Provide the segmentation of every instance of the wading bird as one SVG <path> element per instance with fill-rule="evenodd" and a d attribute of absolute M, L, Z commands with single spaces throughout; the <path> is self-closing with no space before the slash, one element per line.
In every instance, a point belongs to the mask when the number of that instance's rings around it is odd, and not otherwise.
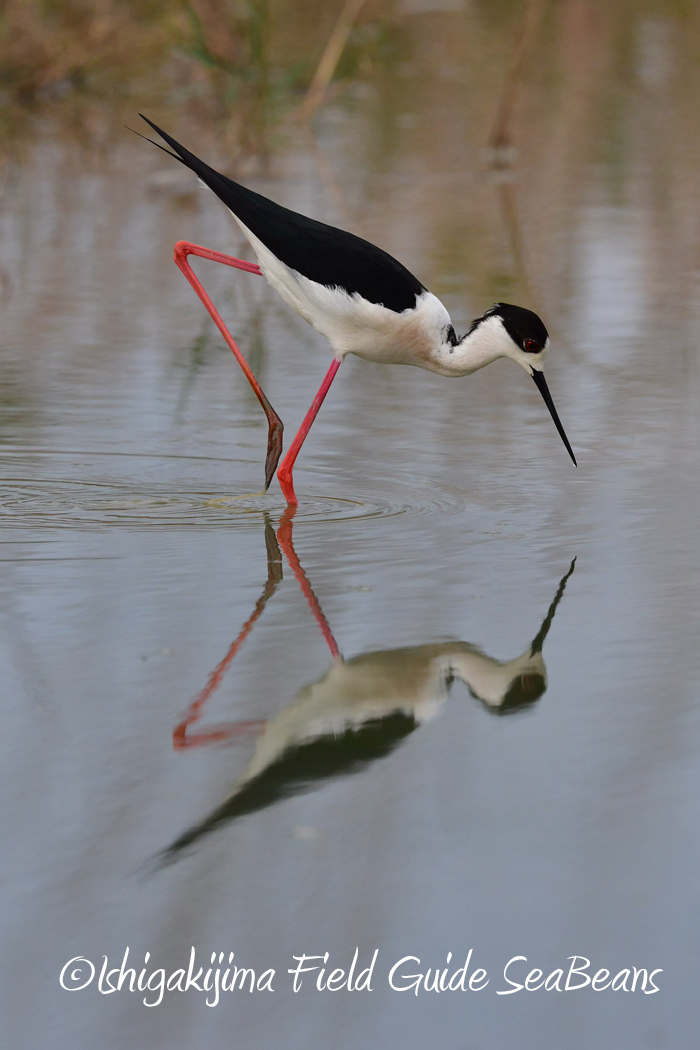
<path fill-rule="evenodd" d="M 157 858 L 160 864 L 171 863 L 184 850 L 220 826 L 322 785 L 324 781 L 358 773 L 395 750 L 408 735 L 440 714 L 455 680 L 465 684 L 470 695 L 490 713 L 504 717 L 531 708 L 547 689 L 547 674 L 542 651 L 557 609 L 575 565 L 575 557 L 561 581 L 537 634 L 521 654 L 507 661 L 498 661 L 471 643 L 456 640 L 361 653 L 345 661 L 296 554 L 292 539 L 292 524 L 288 512 L 283 517 L 276 539 L 270 524 L 266 523 L 268 580 L 248 620 L 174 732 L 173 743 L 177 750 L 227 742 L 255 733 L 259 736 L 252 758 L 226 799 L 199 823 L 183 833 Z M 299 690 L 293 700 L 266 720 L 235 722 L 192 731 L 282 579 L 282 551 L 303 591 L 333 660 L 323 677 Z"/>
<path fill-rule="evenodd" d="M 541 367 L 550 345 L 547 329 L 538 315 L 527 309 L 504 303 L 494 305 L 473 322 L 464 337 L 457 337 L 447 309 L 418 279 L 388 253 L 361 238 L 285 208 L 215 171 L 146 118 L 142 118 L 172 149 L 148 140 L 192 170 L 226 205 L 256 254 L 259 266 L 185 241 L 175 245 L 175 262 L 196 291 L 236 357 L 266 413 L 269 429 L 264 488 L 269 487 L 282 452 L 283 425 L 188 262 L 190 254 L 262 275 L 291 307 L 328 339 L 335 357 L 311 406 L 277 473 L 282 491 L 289 505 L 297 505 L 293 482 L 293 465 L 344 357 L 350 353 L 377 363 L 413 365 L 451 378 L 468 375 L 503 356 L 517 362 L 534 379 L 574 465 L 575 457 L 555 408 Z"/>

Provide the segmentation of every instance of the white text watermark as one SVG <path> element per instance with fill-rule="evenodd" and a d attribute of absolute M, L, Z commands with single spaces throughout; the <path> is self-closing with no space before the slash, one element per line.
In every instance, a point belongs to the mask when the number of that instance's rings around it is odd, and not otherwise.
<path fill-rule="evenodd" d="M 647 995 L 659 992 L 656 976 L 664 971 L 660 968 L 624 967 L 615 973 L 605 968 L 595 968 L 589 959 L 581 955 L 568 956 L 564 964 L 550 970 L 533 967 L 523 955 L 512 956 L 495 978 L 473 961 L 473 948 L 459 958 L 448 952 L 445 963 L 437 967 L 424 967 L 419 956 L 407 955 L 393 962 L 380 973 L 378 948 L 361 960 L 358 947 L 348 966 L 329 966 L 330 953 L 293 955 L 294 966 L 278 972 L 275 968 L 256 969 L 235 965 L 235 952 L 211 951 L 207 963 L 198 965 L 195 947 L 191 948 L 187 966 L 168 971 L 164 967 L 149 967 L 151 953 L 146 951 L 143 965 L 128 965 L 130 950 L 127 946 L 119 966 L 111 967 L 106 954 L 98 965 L 84 956 L 73 957 L 60 969 L 59 984 L 65 991 L 83 991 L 90 988 L 106 995 L 125 990 L 142 994 L 144 1006 L 155 1007 L 162 1003 L 166 992 L 202 992 L 207 1007 L 217 1006 L 224 995 L 234 991 L 273 993 L 283 986 L 295 992 L 372 992 L 383 983 L 390 991 L 411 993 L 480 992 L 488 989 L 500 996 L 539 991 L 555 992 L 587 991 L 642 992 Z"/>

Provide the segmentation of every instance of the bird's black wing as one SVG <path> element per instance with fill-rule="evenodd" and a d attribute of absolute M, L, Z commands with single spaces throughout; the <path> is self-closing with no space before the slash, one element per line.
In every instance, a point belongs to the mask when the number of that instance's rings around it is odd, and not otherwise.
<path fill-rule="evenodd" d="M 176 157 L 199 177 L 264 245 L 284 264 L 311 280 L 326 286 L 342 288 L 350 294 L 358 293 L 369 302 L 381 304 L 397 313 L 414 307 L 418 295 L 425 290 L 423 285 L 400 263 L 382 249 L 354 235 L 289 210 L 217 172 L 186 149 L 147 118 L 143 118 L 175 152 Z"/>

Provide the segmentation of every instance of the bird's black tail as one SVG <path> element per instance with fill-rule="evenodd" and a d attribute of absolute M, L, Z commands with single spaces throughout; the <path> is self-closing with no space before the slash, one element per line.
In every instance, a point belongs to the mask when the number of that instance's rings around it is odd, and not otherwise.
<path fill-rule="evenodd" d="M 236 214 L 240 214 L 242 198 L 251 193 L 214 169 L 188 150 L 144 115 L 138 114 L 171 148 L 172 152 L 153 140 L 147 139 L 151 143 L 179 161 L 191 170 Z"/>
<path fill-rule="evenodd" d="M 147 140 L 182 163 L 199 177 L 246 227 L 278 256 L 286 261 L 296 269 L 302 269 L 294 252 L 304 252 L 304 240 L 308 241 L 313 231 L 331 229 L 322 224 L 291 211 L 218 172 L 188 150 L 144 115 L 139 114 L 146 122 L 171 148 L 172 152 L 151 139 Z M 291 237 L 293 258 L 286 259 L 291 247 L 283 242 Z M 344 237 L 353 237 L 347 233 Z"/>
<path fill-rule="evenodd" d="M 356 236 L 290 210 L 219 173 L 190 152 L 151 121 L 141 115 L 148 125 L 160 136 L 173 152 L 153 140 L 147 140 L 177 159 L 196 174 L 230 210 L 244 228 L 244 233 L 253 235 L 283 264 L 310 280 L 328 287 L 339 287 L 351 295 L 356 292 L 371 303 L 380 303 L 397 312 L 416 307 L 416 297 L 424 291 L 423 285 L 402 265 L 381 249 Z"/>

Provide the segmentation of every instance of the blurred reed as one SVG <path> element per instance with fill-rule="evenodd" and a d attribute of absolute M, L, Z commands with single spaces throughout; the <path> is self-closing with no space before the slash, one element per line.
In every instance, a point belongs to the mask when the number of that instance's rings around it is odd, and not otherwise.
<path fill-rule="evenodd" d="M 187 116 L 219 125 L 219 140 L 231 158 L 268 154 L 273 129 L 292 116 L 310 117 L 326 99 L 331 81 L 346 83 L 375 60 L 391 30 L 396 5 L 380 0 L 368 5 L 362 0 L 199 0 L 0 0 L 0 135 L 9 133 L 19 118 L 59 109 L 58 103 L 78 103 L 127 112 L 140 107 L 177 108 Z"/>

